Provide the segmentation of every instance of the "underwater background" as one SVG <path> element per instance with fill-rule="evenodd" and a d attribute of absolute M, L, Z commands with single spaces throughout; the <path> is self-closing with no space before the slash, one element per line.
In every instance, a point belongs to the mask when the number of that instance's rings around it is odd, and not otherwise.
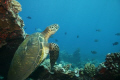
<path fill-rule="evenodd" d="M 28 34 L 32 34 L 39 31 L 40 32 L 41 32 L 48 26 L 55 23 L 59 24 L 60 28 L 49 40 L 49 42 L 54 42 L 58 44 L 60 48 L 60 51 L 65 51 L 69 54 L 73 54 L 74 51 L 79 48 L 80 50 L 80 55 L 82 60 L 90 59 L 94 59 L 99 61 L 97 62 L 101 62 L 105 60 L 105 57 L 107 53 L 112 52 L 120 52 L 120 44 L 114 45 L 112 44 L 116 42 L 120 43 L 120 37 L 119 35 L 115 35 L 116 33 L 120 33 L 120 0 L 18 0 L 22 6 L 22 12 L 19 13 L 19 14 L 22 18 L 25 24 L 24 28 L 26 33 Z M 95 51 L 98 53 L 91 53 L 91 51 Z"/>

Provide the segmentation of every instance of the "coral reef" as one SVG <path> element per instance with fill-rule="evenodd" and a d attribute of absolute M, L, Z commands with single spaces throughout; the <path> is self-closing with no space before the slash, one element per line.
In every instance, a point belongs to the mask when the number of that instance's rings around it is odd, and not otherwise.
<path fill-rule="evenodd" d="M 94 64 L 87 63 L 84 68 L 85 74 L 89 76 L 89 77 L 93 77 L 96 73 L 96 69 Z"/>
<path fill-rule="evenodd" d="M 59 61 L 57 62 L 63 61 L 67 62 L 71 62 L 73 60 L 69 60 L 72 58 L 72 54 L 70 54 L 67 52 L 63 50 L 64 51 L 60 51 L 59 58 L 58 59 Z"/>
<path fill-rule="evenodd" d="M 84 69 L 82 68 L 81 67 L 79 71 L 80 79 L 81 80 L 94 80 L 94 77 L 96 73 L 96 69 L 94 64 L 88 63 L 86 63 Z"/>
<path fill-rule="evenodd" d="M 9 9 L 15 13 L 19 13 L 21 10 L 22 12 L 22 10 L 21 6 L 19 2 L 15 0 L 11 0 L 11 2 L 9 6 Z"/>
<path fill-rule="evenodd" d="M 40 80 L 38 79 L 43 80 L 78 80 L 78 79 L 74 74 L 76 73 L 73 71 L 69 70 L 71 65 L 72 64 L 65 64 L 67 65 L 61 64 L 59 64 L 55 63 L 57 64 L 53 67 L 55 68 L 54 73 L 52 72 L 50 72 L 50 61 L 51 60 L 47 59 L 32 73 L 28 78 L 28 79 L 35 80 Z"/>
<path fill-rule="evenodd" d="M 22 19 L 21 18 L 18 14 L 18 12 L 22 10 L 21 7 L 21 5 L 19 4 L 20 3 L 14 0 L 0 0 L 0 70 L 1 68 L 0 73 L 0 75 L 6 76 L 10 63 L 15 52 L 20 43 L 23 41 L 26 36 L 26 35 L 23 28 L 24 24 Z"/>
<path fill-rule="evenodd" d="M 57 64 L 53 67 L 55 68 L 54 73 L 52 72 L 50 72 L 50 61 L 51 60 L 47 59 L 38 67 L 39 68 L 35 70 L 28 78 L 28 79 L 35 80 L 41 79 L 50 80 L 95 80 L 91 78 L 94 76 L 94 70 L 95 66 L 92 64 L 87 63 L 84 69 L 82 69 L 82 70 L 78 68 L 74 68 L 73 70 L 69 69 L 71 68 L 71 64 L 65 64 L 63 61 L 59 64 L 55 63 Z"/>
<path fill-rule="evenodd" d="M 71 64 L 73 65 L 71 66 L 79 66 L 77 65 L 81 66 L 81 60 L 80 53 L 80 49 L 79 48 L 77 49 L 72 53 L 74 54 L 70 54 L 65 51 L 61 51 L 59 55 L 59 60 L 58 58 L 59 62 L 62 61 L 67 62 Z"/>
<path fill-rule="evenodd" d="M 62 62 L 59 64 L 55 63 L 54 67 L 56 72 L 59 72 L 67 74 L 67 73 L 71 71 L 69 70 L 71 66 L 71 64 L 66 64 L 63 62 Z M 39 66 L 44 66 L 45 68 L 49 70 L 50 73 L 50 59 L 45 59 L 45 61 Z"/>
<path fill-rule="evenodd" d="M 69 65 L 69 63 L 73 65 L 70 66 L 75 68 L 77 66 L 79 68 L 84 68 L 84 66 L 86 63 L 90 63 L 96 65 L 94 66 L 98 66 L 99 65 L 99 61 L 95 59 L 86 59 L 82 60 L 81 57 L 80 53 L 81 55 L 80 50 L 79 48 L 77 49 L 72 53 L 74 54 L 70 54 L 65 51 L 61 51 L 59 55 L 58 61 L 56 61 L 60 63 L 61 61 L 68 62 Z"/>
<path fill-rule="evenodd" d="M 120 78 L 120 53 L 108 53 L 106 57 L 106 61 L 100 64 L 97 68 L 98 72 L 97 70 L 97 73 L 95 77 L 98 79 L 96 80 L 119 80 Z"/>
<path fill-rule="evenodd" d="M 15 38 L 19 38 L 21 37 L 25 38 L 25 33 L 23 29 L 24 24 L 22 19 L 21 18 L 17 13 L 20 11 L 21 11 L 21 6 L 17 1 L 13 0 L 1 0 L 0 3 L 1 1 L 0 10 L 0 32 L 1 30 L 0 35 L 0 48 L 5 45 L 7 44 L 7 40 L 10 40 Z"/>
<path fill-rule="evenodd" d="M 79 60 L 81 59 L 80 54 L 80 49 L 78 49 L 80 48 L 76 49 L 72 55 L 72 63 L 76 63 L 75 64 L 82 61 Z"/>
<path fill-rule="evenodd" d="M 29 77 L 28 79 L 35 80 L 78 80 L 78 78 L 73 75 L 69 74 L 65 74 L 60 72 L 54 72 L 54 74 L 52 74 L 48 71 L 50 70 L 48 70 L 42 66 L 39 66 Z M 36 75 L 37 74 L 39 75 Z"/>
<path fill-rule="evenodd" d="M 42 64 L 45 64 L 40 66 L 39 67 L 34 73 L 29 76 L 29 79 L 34 80 L 39 80 L 37 79 L 43 80 L 41 79 L 50 80 L 119 80 L 120 78 L 120 53 L 110 53 L 112 54 L 107 54 L 106 61 L 102 63 L 97 67 L 95 67 L 95 65 L 90 63 L 86 63 L 84 68 L 75 68 L 72 70 L 70 69 L 71 65 L 65 64 L 64 63 L 62 60 L 61 64 L 57 64 L 57 62 L 55 66 L 54 65 L 55 69 L 55 72 L 53 73 L 50 72 L 49 68 L 44 67 L 44 65 L 48 65 L 49 64 L 49 60 L 45 61 L 46 62 Z"/>
<path fill-rule="evenodd" d="M 54 66 L 54 72 L 51 72 L 50 69 L 50 60 L 48 59 L 45 60 L 26 80 L 119 80 L 120 78 L 120 53 L 108 53 L 105 60 L 107 60 L 99 65 L 98 67 L 94 67 L 97 62 L 93 61 L 95 60 L 91 61 L 92 60 L 82 62 L 80 59 L 81 59 L 80 54 L 80 49 L 78 49 L 72 54 L 68 54 L 68 53 L 64 51 L 60 53 L 59 63 L 56 63 Z M 2 80 L 6 80 L 7 73 L 10 65 L 10 63 L 16 50 L 21 42 L 26 38 L 26 35 L 23 28 L 24 24 L 22 19 L 21 18 L 18 14 L 22 9 L 20 3 L 15 0 L 0 0 L 0 79 Z M 81 65 L 85 65 L 84 68 L 81 68 Z M 87 62 L 89 63 L 86 63 Z M 76 67 L 77 66 L 79 67 Z"/>

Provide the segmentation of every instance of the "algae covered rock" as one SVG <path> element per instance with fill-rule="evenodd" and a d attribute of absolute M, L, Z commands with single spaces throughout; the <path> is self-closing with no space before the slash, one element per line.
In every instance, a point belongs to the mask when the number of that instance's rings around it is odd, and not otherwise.
<path fill-rule="evenodd" d="M 24 26 L 23 20 L 21 18 L 18 14 L 19 11 L 21 11 L 21 7 L 20 3 L 15 0 L 0 0 L 0 75 L 5 76 L 6 76 L 10 65 L 11 61 L 16 50 L 23 40 L 25 39 L 26 35 L 23 28 Z"/>
<path fill-rule="evenodd" d="M 85 74 L 89 76 L 89 77 L 93 77 L 96 73 L 96 69 L 94 64 L 87 63 L 86 65 L 85 63 L 85 67 L 84 70 Z"/>
<path fill-rule="evenodd" d="M 95 76 L 96 79 L 99 80 L 119 80 L 120 78 L 120 53 L 108 53 L 106 56 L 106 60 L 105 58 L 106 61 L 100 64 L 97 68 L 97 74 Z"/>

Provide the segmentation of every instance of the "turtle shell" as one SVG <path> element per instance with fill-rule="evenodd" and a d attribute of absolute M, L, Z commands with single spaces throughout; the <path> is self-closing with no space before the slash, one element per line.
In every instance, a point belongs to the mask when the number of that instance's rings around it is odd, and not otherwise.
<path fill-rule="evenodd" d="M 27 37 L 18 48 L 15 54 L 11 63 L 10 69 L 8 73 L 8 80 L 25 80 L 36 68 L 44 59 L 46 55 L 47 56 L 45 53 L 44 55 L 45 51 L 45 45 L 43 45 L 47 43 L 47 41 L 45 41 L 44 36 L 40 33 L 36 33 L 34 34 L 33 34 Z"/>

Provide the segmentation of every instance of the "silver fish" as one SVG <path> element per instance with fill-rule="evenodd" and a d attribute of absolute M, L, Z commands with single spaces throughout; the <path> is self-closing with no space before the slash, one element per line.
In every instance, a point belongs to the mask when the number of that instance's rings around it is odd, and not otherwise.
<path fill-rule="evenodd" d="M 35 28 L 36 31 L 41 32 L 43 31 L 39 28 Z"/>

